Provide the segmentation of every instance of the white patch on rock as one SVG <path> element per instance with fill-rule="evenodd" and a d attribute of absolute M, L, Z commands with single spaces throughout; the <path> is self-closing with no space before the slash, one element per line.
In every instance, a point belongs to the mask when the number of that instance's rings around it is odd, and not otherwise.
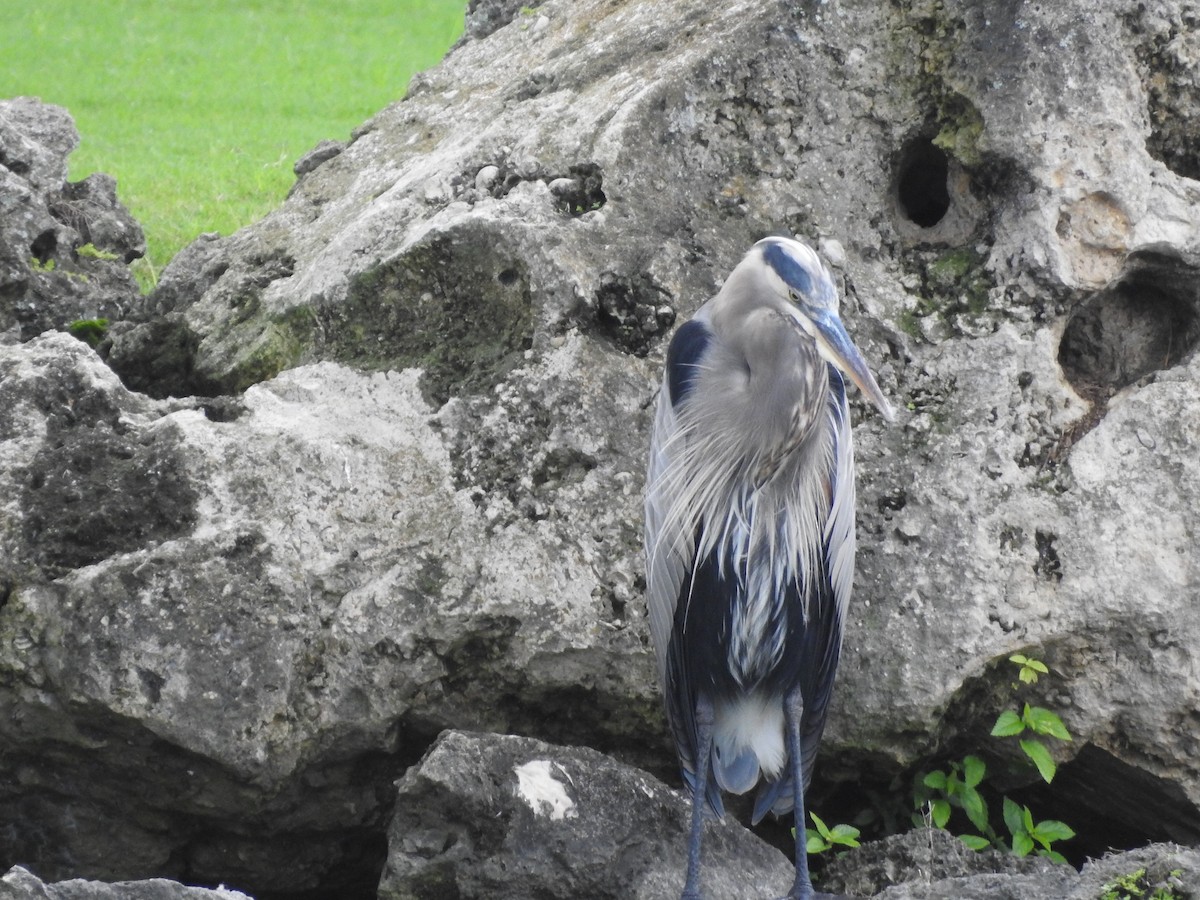
<path fill-rule="evenodd" d="M 518 782 L 515 793 L 537 814 L 546 816 L 557 821 L 567 818 L 573 818 L 578 815 L 574 802 L 567 793 L 565 786 L 552 772 L 552 767 L 557 768 L 566 776 L 565 770 L 559 765 L 543 759 L 530 761 L 514 769 Z"/>

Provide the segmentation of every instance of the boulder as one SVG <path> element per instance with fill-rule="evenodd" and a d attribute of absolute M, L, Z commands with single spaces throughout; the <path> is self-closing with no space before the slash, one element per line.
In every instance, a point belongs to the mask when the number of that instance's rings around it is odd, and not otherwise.
<path fill-rule="evenodd" d="M 30 98 L 0 100 L 0 341 L 31 338 L 48 329 L 65 330 L 74 325 L 79 336 L 96 344 L 103 340 L 108 321 L 124 317 L 140 293 L 127 265 L 145 253 L 145 240 L 140 227 L 117 199 L 115 179 L 98 172 L 78 182 L 67 181 L 67 159 L 80 140 L 68 111 Z"/>
<path fill-rule="evenodd" d="M 419 372 L 362 374 L 332 362 L 296 368 L 230 402 L 155 400 L 127 390 L 91 348 L 67 335 L 51 334 L 7 349 L 0 359 L 0 680 L 0 736 L 12 777 L 0 785 L 1 804 L 21 827 L 0 832 L 5 857 L 33 861 L 54 878 L 83 872 L 106 879 L 179 874 L 183 858 L 192 877 L 277 891 L 360 890 L 377 880 L 392 782 L 448 726 L 537 731 L 561 740 L 623 748 L 645 761 L 659 755 L 662 738 L 649 660 L 628 621 L 601 592 L 597 571 L 611 586 L 634 576 L 600 555 L 594 536 L 620 532 L 586 474 L 561 485 L 597 511 L 583 542 L 545 544 L 519 524 L 536 518 L 495 513 L 492 498 L 456 486 L 452 451 L 419 389 Z M 567 372 L 550 390 L 583 392 Z M 118 808 L 124 825 L 110 827 Z"/>
<path fill-rule="evenodd" d="M 1200 851 L 1171 844 L 1157 844 L 1131 851 L 1112 853 L 1087 863 L 1080 871 L 1033 856 L 1023 858 L 989 851 L 981 853 L 972 851 L 942 830 L 919 829 L 849 850 L 827 867 L 819 881 L 821 888 L 881 900 L 1029 900 L 1036 897 L 1060 900 L 1093 900 L 1097 898 L 1182 897 L 1200 881 Z"/>
<path fill-rule="evenodd" d="M 192 887 L 163 879 L 130 882 L 108 883 L 75 879 L 46 884 L 32 873 L 19 866 L 14 866 L 0 880 L 0 900 L 253 900 L 248 895 L 221 887 L 214 889 Z"/>
<path fill-rule="evenodd" d="M 655 900 L 678 897 L 683 887 L 690 805 L 683 796 L 646 773 L 624 765 L 587 748 L 564 748 L 521 737 L 445 732 L 399 783 L 396 812 L 389 827 L 389 852 L 379 891 L 379 900 L 428 900 L 445 897 L 524 900 L 528 898 L 621 898 Z M 782 895 L 791 885 L 794 873 L 788 857 L 764 843 L 731 819 L 705 825 L 704 883 L 708 896 L 733 899 Z"/>

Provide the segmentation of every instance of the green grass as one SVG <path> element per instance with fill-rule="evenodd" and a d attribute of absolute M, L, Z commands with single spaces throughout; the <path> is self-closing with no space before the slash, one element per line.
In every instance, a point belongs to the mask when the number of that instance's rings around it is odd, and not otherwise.
<path fill-rule="evenodd" d="M 346 139 L 351 129 L 404 94 L 410 76 L 437 63 L 462 31 L 466 0 L 110 0 L 89 4 L 56 0 L 7 5 L 0 34 L 0 98 L 28 94 L 69 109 L 83 138 L 69 162 L 72 180 L 100 170 L 117 177 L 119 196 L 146 230 L 149 262 L 139 275 L 145 285 L 179 249 L 205 230 L 229 233 L 257 219 L 279 204 L 294 181 L 292 163 L 323 138 Z"/>

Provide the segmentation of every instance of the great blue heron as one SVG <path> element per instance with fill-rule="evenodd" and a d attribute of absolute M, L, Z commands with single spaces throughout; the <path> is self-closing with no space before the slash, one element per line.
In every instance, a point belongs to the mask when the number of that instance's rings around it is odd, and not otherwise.
<path fill-rule="evenodd" d="M 836 287 L 815 251 L 792 239 L 772 237 L 759 241 L 729 275 L 722 289 L 677 330 L 670 344 L 651 442 L 645 511 L 649 617 L 670 726 L 693 803 L 684 899 L 700 898 L 700 843 L 705 804 L 717 816 L 723 815 L 722 791 L 743 794 L 760 783 L 753 815 L 796 813 L 795 878 L 789 898 L 813 897 L 806 852 L 804 798 L 830 700 L 853 577 L 855 510 L 851 430 L 843 372 L 889 420 L 893 411 L 839 319 Z"/>

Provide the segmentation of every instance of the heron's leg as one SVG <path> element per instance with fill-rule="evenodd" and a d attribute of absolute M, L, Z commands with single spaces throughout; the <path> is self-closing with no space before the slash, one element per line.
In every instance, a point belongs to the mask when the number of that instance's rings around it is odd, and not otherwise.
<path fill-rule="evenodd" d="M 804 775 L 800 736 L 801 722 L 804 710 L 804 702 L 800 688 L 796 687 L 785 697 L 784 708 L 789 758 L 793 783 L 793 805 L 795 821 L 795 879 L 788 896 L 789 900 L 811 900 L 814 895 L 809 873 L 806 845 L 806 815 L 804 803 Z"/>
<path fill-rule="evenodd" d="M 687 871 L 685 885 L 681 900 L 701 900 L 700 885 L 700 863 L 703 816 L 706 801 L 712 744 L 714 712 L 711 700 L 705 694 L 697 694 L 695 718 L 698 740 L 698 749 L 692 801 L 691 819 L 687 858 Z"/>

